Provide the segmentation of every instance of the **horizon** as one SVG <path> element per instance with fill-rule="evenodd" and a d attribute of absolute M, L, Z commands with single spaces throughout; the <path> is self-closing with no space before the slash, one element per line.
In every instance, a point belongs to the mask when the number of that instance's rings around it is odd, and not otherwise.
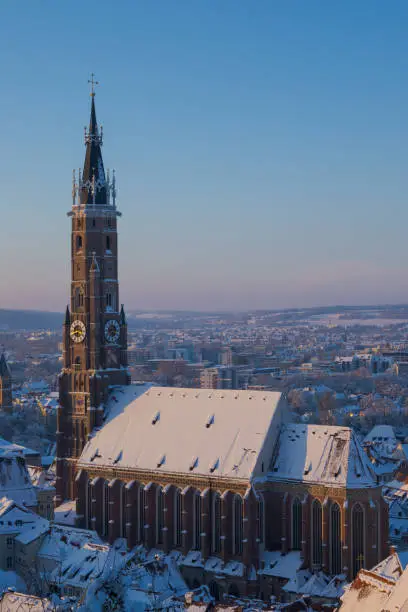
<path fill-rule="evenodd" d="M 193 7 L 185 0 L 169 5 L 160 0 L 153 6 L 125 1 L 116 13 L 106 0 L 101 1 L 96 12 L 76 0 L 68 6 L 45 2 L 43 11 L 28 3 L 23 12 L 11 0 L 4 5 L 0 44 L 4 59 L 2 110 L 3 228 L 7 228 L 0 247 L 4 267 L 1 309 L 63 312 L 69 298 L 70 230 L 66 214 L 70 207 L 72 169 L 83 165 L 82 127 L 89 121 L 89 74 L 94 71 L 99 84 L 96 94 L 97 119 L 104 128 L 104 163 L 118 172 L 118 206 L 124 217 L 119 223 L 119 256 L 120 300 L 128 311 L 237 312 L 337 307 L 339 303 L 355 306 L 405 305 L 408 299 L 403 247 L 408 216 L 405 200 L 408 84 L 404 78 L 408 45 L 404 27 L 408 16 L 408 5 L 400 0 L 390 7 L 377 0 L 335 5 L 316 0 L 307 4 L 259 1 L 256 5 L 229 1 Z M 89 23 L 93 24 L 91 56 L 91 66 L 86 58 Z"/>

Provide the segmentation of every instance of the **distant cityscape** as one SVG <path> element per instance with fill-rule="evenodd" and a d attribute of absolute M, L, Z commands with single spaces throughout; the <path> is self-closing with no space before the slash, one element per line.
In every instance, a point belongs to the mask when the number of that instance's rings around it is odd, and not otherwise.
<path fill-rule="evenodd" d="M 342 307 L 236 313 L 131 312 L 128 316 L 128 372 L 140 387 L 206 390 L 210 393 L 239 391 L 260 394 L 274 391 L 286 398 L 284 419 L 292 424 L 294 437 L 302 433 L 296 427 L 320 427 L 339 432 L 351 427 L 366 457 L 373 477 L 371 504 L 375 503 L 375 489 L 381 490 L 387 512 L 383 519 L 392 556 L 379 552 L 377 567 L 362 570 L 366 548 L 349 573 L 372 590 L 373 580 L 388 576 L 390 597 L 398 588 L 408 550 L 408 306 Z M 54 511 L 56 488 L 56 437 L 59 401 L 59 380 L 63 357 L 63 335 L 55 320 L 64 318 L 59 314 L 9 312 L 1 314 L 0 343 L 3 355 L 0 365 L 0 437 L 3 500 L 1 514 L 14 520 L 14 529 L 0 527 L 4 543 L 3 571 L 14 578 L 16 590 L 29 593 L 33 603 L 48 600 L 47 588 L 38 585 L 38 570 L 33 572 L 33 564 L 44 567 L 48 548 L 60 540 L 65 548 L 47 564 L 47 581 L 58 595 L 58 610 L 90 600 L 95 580 L 104 593 L 110 580 L 99 569 L 114 554 L 116 566 L 115 576 L 138 576 L 137 598 L 160 602 L 171 600 L 171 609 L 210 605 L 212 599 L 233 603 L 234 599 L 263 610 L 268 605 L 255 598 L 274 601 L 273 609 L 298 609 L 295 604 L 319 606 L 346 609 L 355 593 L 347 587 L 347 574 L 342 574 L 341 557 L 335 562 L 333 544 L 329 544 L 331 560 L 305 570 L 305 556 L 300 543 L 302 525 L 290 536 L 292 544 L 279 551 L 261 553 L 259 590 L 251 594 L 240 578 L 231 583 L 197 578 L 197 572 L 187 569 L 194 559 L 177 560 L 178 569 L 160 552 L 141 557 L 121 540 L 106 542 L 102 525 L 99 533 L 79 528 L 75 505 L 64 503 Z M 74 578 L 78 562 L 88 568 L 79 581 Z M 36 518 L 34 532 L 27 531 L 27 513 Z M 61 581 L 61 567 L 68 565 L 66 580 Z M 295 528 L 294 505 L 288 522 Z M 10 472 L 10 461 L 24 462 Z M 167 581 L 175 580 L 176 586 L 169 591 Z M 280 445 L 288 444 L 282 430 Z M 215 570 L 224 577 L 228 567 Z M 323 487 L 328 476 L 321 475 Z"/>

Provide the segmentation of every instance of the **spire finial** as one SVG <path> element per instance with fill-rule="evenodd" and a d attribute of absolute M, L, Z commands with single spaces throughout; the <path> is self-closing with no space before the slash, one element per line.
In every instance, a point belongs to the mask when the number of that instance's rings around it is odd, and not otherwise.
<path fill-rule="evenodd" d="M 91 86 L 91 91 L 90 96 L 93 97 L 95 96 L 95 86 L 99 85 L 99 82 L 94 79 L 95 75 L 92 71 L 91 76 L 91 77 L 92 78 L 88 79 L 88 82 Z"/>

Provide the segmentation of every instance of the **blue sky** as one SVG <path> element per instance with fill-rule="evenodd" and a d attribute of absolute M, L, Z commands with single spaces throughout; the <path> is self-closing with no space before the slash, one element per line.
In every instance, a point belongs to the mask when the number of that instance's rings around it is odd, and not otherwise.
<path fill-rule="evenodd" d="M 71 204 L 71 169 L 84 163 L 83 128 L 89 117 L 88 73 L 94 71 L 101 83 L 96 98 L 98 120 L 104 125 L 104 166 L 116 167 L 122 216 L 119 242 L 121 297 L 128 308 L 240 309 L 339 304 L 408 302 L 408 268 L 406 260 L 408 217 L 408 2 L 400 1 L 255 0 L 187 0 L 54 2 L 3 0 L 0 11 L 1 113 L 0 165 L 2 219 L 0 249 L 2 268 L 0 306 L 62 310 L 69 297 L 69 224 L 66 214 Z"/>

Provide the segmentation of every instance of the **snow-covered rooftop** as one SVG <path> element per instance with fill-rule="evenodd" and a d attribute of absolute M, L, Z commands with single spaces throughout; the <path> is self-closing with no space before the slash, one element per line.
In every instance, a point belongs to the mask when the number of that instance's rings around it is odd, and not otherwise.
<path fill-rule="evenodd" d="M 350 428 L 333 426 L 296 424 L 283 425 L 277 449 L 272 465 L 271 476 L 272 480 L 300 481 L 352 488 L 372 487 L 376 485 L 376 479 L 368 459 L 358 440 Z"/>
<path fill-rule="evenodd" d="M 19 503 L 29 507 L 33 507 L 37 506 L 37 500 L 35 491 L 33 486 L 23 457 L 12 454 L 4 456 L 0 453 L 0 497 L 7 497 Z"/>
<path fill-rule="evenodd" d="M 269 463 L 273 445 L 276 440 L 281 422 L 279 406 L 281 394 L 277 392 L 222 390 L 208 390 L 131 385 L 116 388 L 112 391 L 107 408 L 107 419 L 105 425 L 95 433 L 85 447 L 80 459 L 80 465 L 88 465 L 129 468 L 196 475 L 250 479 L 262 462 Z"/>

